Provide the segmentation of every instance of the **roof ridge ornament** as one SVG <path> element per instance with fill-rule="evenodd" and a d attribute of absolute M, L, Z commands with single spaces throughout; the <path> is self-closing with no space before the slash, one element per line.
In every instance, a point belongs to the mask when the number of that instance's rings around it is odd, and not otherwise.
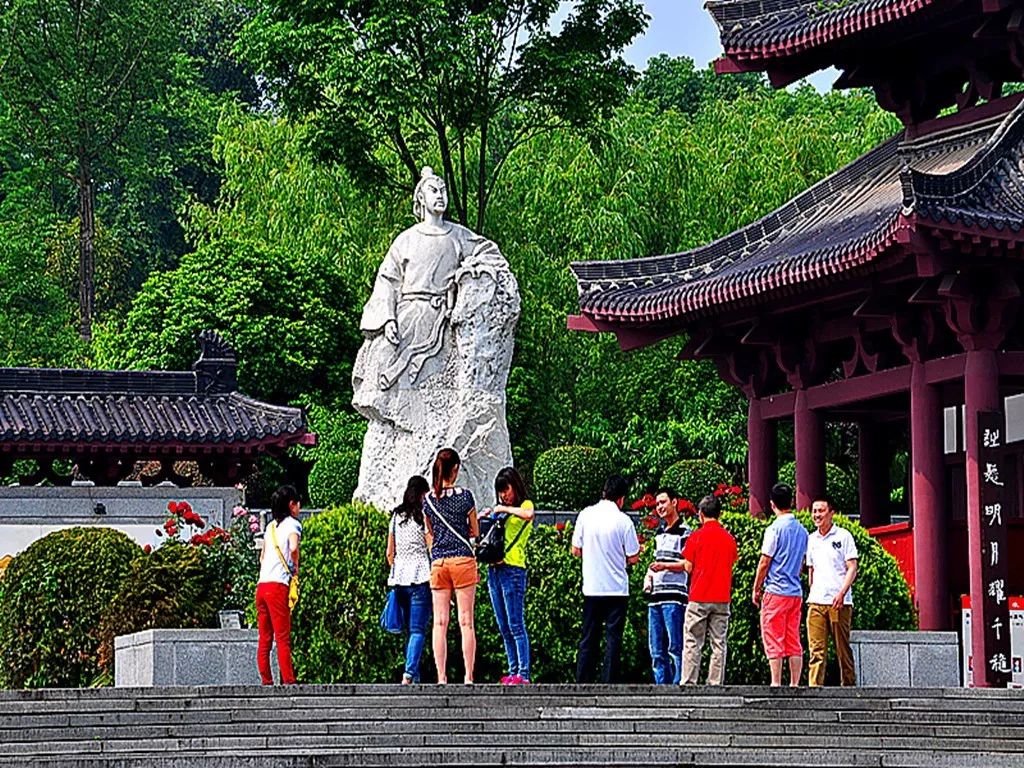
<path fill-rule="evenodd" d="M 234 349 L 217 330 L 204 329 L 196 335 L 200 345 L 200 356 L 193 366 L 196 377 L 196 392 L 204 394 L 230 393 L 238 390 L 237 373 L 237 356 Z"/>

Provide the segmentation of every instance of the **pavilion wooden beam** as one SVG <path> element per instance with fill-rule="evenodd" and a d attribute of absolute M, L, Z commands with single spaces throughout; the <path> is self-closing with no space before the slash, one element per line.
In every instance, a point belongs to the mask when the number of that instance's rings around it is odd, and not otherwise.
<path fill-rule="evenodd" d="M 816 410 L 844 407 L 875 399 L 909 392 L 911 387 L 912 365 L 905 365 L 838 381 L 807 387 L 806 394 L 809 407 Z M 963 380 L 967 361 L 966 352 L 924 362 L 922 370 L 923 382 L 931 386 Z M 795 396 L 793 391 L 761 397 L 760 417 L 766 419 L 789 419 L 793 413 Z M 1000 375 L 1024 376 L 1024 352 L 1000 352 L 995 355 L 996 364 Z"/>

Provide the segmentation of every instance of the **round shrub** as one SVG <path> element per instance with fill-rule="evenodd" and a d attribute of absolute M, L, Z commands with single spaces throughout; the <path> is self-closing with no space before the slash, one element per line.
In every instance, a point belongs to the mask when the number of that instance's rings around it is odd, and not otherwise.
<path fill-rule="evenodd" d="M 857 480 L 844 470 L 833 463 L 826 463 L 826 493 L 830 496 L 835 511 L 847 514 L 856 514 L 859 510 Z M 795 489 L 795 462 L 789 461 L 779 469 L 779 480 L 789 485 Z"/>
<path fill-rule="evenodd" d="M 592 447 L 571 445 L 556 447 L 545 451 L 538 456 L 533 469 L 534 500 L 538 507 L 559 510 L 578 510 L 599 500 L 606 478 L 615 471 L 611 460 L 603 450 Z"/>
<path fill-rule="evenodd" d="M 122 582 L 140 549 L 125 533 L 97 526 L 72 528 L 53 532 L 35 542 L 12 560 L 0 582 L 0 687 L 14 688 L 59 687 L 84 687 L 93 682 L 101 673 L 98 661 L 99 626 L 102 613 L 115 597 Z"/>
<path fill-rule="evenodd" d="M 357 485 L 360 462 L 360 455 L 353 451 L 332 451 L 320 453 L 308 477 L 310 500 L 314 508 L 326 508 L 351 502 Z"/>
<path fill-rule="evenodd" d="M 661 485 L 674 489 L 682 497 L 696 504 L 705 496 L 711 493 L 721 484 L 731 484 L 731 474 L 725 467 L 706 459 L 690 459 L 678 461 L 667 468 L 662 474 Z"/>
<path fill-rule="evenodd" d="M 747 514 L 727 512 L 722 514 L 721 523 L 737 539 L 739 558 L 734 569 L 731 612 L 728 634 L 728 651 L 726 682 L 734 684 L 765 684 L 769 682 L 768 665 L 761 643 L 758 612 L 751 600 L 751 592 L 764 532 L 768 524 Z M 834 522 L 851 532 L 858 550 L 858 576 L 852 589 L 854 598 L 853 628 L 873 630 L 908 630 L 916 628 L 916 619 L 908 587 L 894 558 L 859 525 L 837 514 Z M 798 513 L 797 518 L 810 531 L 815 530 L 808 513 Z M 807 594 L 806 574 L 803 593 Z"/>

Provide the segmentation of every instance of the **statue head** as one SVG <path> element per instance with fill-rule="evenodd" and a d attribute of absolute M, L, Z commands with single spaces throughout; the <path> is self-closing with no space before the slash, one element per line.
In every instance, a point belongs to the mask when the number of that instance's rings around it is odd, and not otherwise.
<path fill-rule="evenodd" d="M 415 216 L 421 221 L 425 219 L 428 212 L 441 217 L 447 208 L 448 203 L 447 188 L 444 180 L 435 174 L 432 168 L 424 167 L 421 172 L 421 177 L 415 188 L 413 210 Z"/>

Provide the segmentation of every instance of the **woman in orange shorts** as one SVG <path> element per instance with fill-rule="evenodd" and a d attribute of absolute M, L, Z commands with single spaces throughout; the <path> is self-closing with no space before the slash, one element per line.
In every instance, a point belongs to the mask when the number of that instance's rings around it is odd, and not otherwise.
<path fill-rule="evenodd" d="M 476 650 L 474 619 L 475 590 L 479 579 L 474 550 L 470 542 L 479 535 L 475 503 L 471 492 L 456 485 L 461 460 L 455 450 L 446 448 L 437 453 L 432 472 L 432 487 L 424 502 L 424 509 L 431 564 L 430 580 L 434 618 L 432 640 L 438 683 L 447 683 L 447 632 L 450 616 L 451 595 L 454 590 L 461 634 L 466 684 L 472 683 Z"/>

